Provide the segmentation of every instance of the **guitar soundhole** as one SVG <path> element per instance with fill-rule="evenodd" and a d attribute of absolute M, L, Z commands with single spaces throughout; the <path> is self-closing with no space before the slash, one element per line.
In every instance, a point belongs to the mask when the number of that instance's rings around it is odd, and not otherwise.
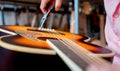
<path fill-rule="evenodd" d="M 39 40 L 47 41 L 45 40 L 49 39 L 55 39 L 57 38 L 49 37 L 38 37 Z"/>

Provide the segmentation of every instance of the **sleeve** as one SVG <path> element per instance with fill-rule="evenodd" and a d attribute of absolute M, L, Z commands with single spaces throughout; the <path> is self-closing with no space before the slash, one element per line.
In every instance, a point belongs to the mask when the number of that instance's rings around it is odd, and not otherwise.
<path fill-rule="evenodd" d="M 104 4 L 105 8 L 107 14 L 112 17 L 112 16 L 116 10 L 116 9 L 120 2 L 120 0 L 104 0 Z"/>

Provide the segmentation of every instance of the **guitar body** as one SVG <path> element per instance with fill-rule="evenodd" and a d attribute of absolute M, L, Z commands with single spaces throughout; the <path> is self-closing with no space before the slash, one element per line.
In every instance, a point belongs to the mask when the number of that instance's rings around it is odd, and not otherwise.
<path fill-rule="evenodd" d="M 56 69 L 62 71 L 62 70 L 69 71 L 70 71 L 70 68 L 68 68 L 61 58 L 57 55 L 55 50 L 53 50 L 49 44 L 45 41 L 48 39 L 55 39 L 57 38 L 53 36 L 58 34 L 54 33 L 51 33 L 42 31 L 28 30 L 28 29 L 32 27 L 18 26 L 0 26 L 0 34 L 1 32 L 0 43 L 0 54 L 2 54 L 0 60 L 0 71 L 30 71 L 51 70 L 56 71 Z M 112 51 L 106 48 L 92 44 L 89 43 L 84 41 L 85 40 L 89 38 L 81 35 L 73 34 L 68 32 L 58 31 L 57 29 L 57 31 L 60 35 L 64 36 L 69 39 L 73 41 L 80 46 L 84 48 L 93 53 L 93 55 L 94 55 L 105 58 L 109 58 L 113 56 L 115 54 Z M 22 35 L 19 35 L 20 32 L 22 32 Z M 31 36 L 33 37 L 33 36 L 37 38 L 31 38 Z M 3 32 L 3 35 L 1 35 L 2 34 Z M 62 39 L 64 38 L 59 38 Z M 24 32 L 24 36 L 23 34 Z"/>
<path fill-rule="evenodd" d="M 12 35 L 2 36 L 0 39 L 1 39 L 0 42 L 1 46 L 7 49 L 15 51 L 24 52 L 30 53 L 41 54 L 54 55 L 56 54 L 54 50 L 52 49 L 51 48 L 46 42 L 46 39 L 56 39 L 56 38 L 52 36 L 56 33 L 52 33 L 52 34 L 47 32 L 41 31 L 35 31 L 27 30 L 31 27 L 19 26 L 0 26 L 0 31 L 10 34 Z M 102 57 L 111 57 L 115 54 L 113 52 L 106 48 L 100 46 L 94 45 L 83 41 L 89 38 L 86 37 L 81 35 L 79 35 L 66 32 L 60 31 L 57 30 L 57 32 L 63 35 L 69 39 L 72 40 L 79 45 L 84 48 L 94 53 L 94 55 Z M 24 33 L 28 34 L 32 32 L 35 32 L 32 35 L 36 34 L 41 36 L 37 36 L 37 39 L 41 41 L 38 41 L 27 38 L 23 37 L 19 35 L 15 32 L 17 30 L 28 31 Z"/>

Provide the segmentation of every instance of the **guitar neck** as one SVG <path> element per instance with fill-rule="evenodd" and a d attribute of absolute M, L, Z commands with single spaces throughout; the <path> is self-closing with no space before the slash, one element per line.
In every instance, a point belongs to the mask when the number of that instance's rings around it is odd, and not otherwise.
<path fill-rule="evenodd" d="M 47 41 L 48 43 L 51 47 L 51 49 L 52 47 L 63 60 L 68 66 L 71 70 L 76 71 L 87 71 L 85 70 L 89 67 L 95 66 L 93 67 L 100 70 L 97 71 L 112 71 L 110 70 L 111 68 L 111 64 L 105 60 L 99 57 L 94 57 L 96 56 L 92 55 L 92 53 L 81 48 L 80 47 L 78 48 L 75 46 L 73 46 L 74 45 L 76 45 L 74 42 L 70 43 L 67 44 L 66 40 L 64 43 L 64 40 L 57 40 L 53 39 L 49 39 Z M 71 42 L 70 40 L 69 42 Z M 72 45 L 71 47 L 71 43 Z"/>
<path fill-rule="evenodd" d="M 83 70 L 86 66 L 87 65 L 88 65 L 84 60 L 80 58 L 73 52 L 68 48 L 66 48 L 68 47 L 59 41 L 57 40 L 48 39 L 50 40 L 47 40 L 48 44 L 52 47 L 63 60 L 68 66 L 70 68 L 72 69 L 70 70 L 78 70 L 82 71 L 82 68 Z"/>

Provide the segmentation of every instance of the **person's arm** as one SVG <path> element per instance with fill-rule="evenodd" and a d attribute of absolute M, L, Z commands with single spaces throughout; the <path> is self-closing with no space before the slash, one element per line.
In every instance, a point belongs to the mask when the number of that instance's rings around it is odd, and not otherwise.
<path fill-rule="evenodd" d="M 55 11 L 57 11 L 61 8 L 62 2 L 62 0 L 41 0 L 40 8 L 43 13 L 46 13 L 55 3 Z M 47 5 L 48 7 L 46 10 Z M 49 7 L 48 5 L 49 3 Z"/>
<path fill-rule="evenodd" d="M 108 0 L 104 0 L 104 4 L 107 16 L 106 14 L 106 23 L 105 32 L 106 40 L 108 44 L 108 45 L 112 51 L 113 50 L 117 55 L 120 55 L 120 37 L 119 33 L 120 35 L 120 30 L 119 29 L 120 27 L 117 26 L 120 26 L 119 22 L 120 24 L 120 16 L 119 18 L 120 10 L 120 0 L 111 0 L 109 3 Z"/>

